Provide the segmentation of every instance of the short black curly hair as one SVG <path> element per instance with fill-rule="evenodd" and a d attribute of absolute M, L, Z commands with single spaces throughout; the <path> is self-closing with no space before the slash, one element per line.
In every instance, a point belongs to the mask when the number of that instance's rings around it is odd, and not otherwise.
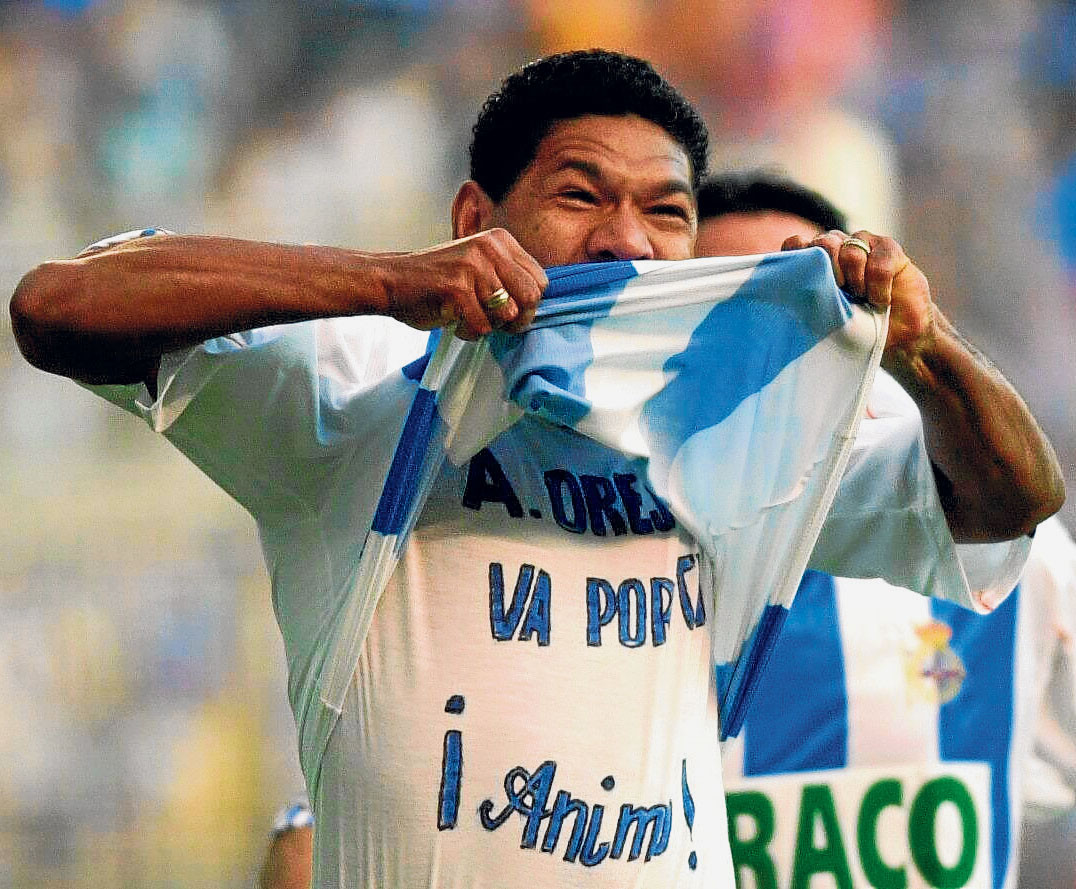
<path fill-rule="evenodd" d="M 697 189 L 699 223 L 711 218 L 728 214 L 767 211 L 781 212 L 800 217 L 826 231 L 836 229 L 848 232 L 846 215 L 821 194 L 779 174 L 764 170 L 721 173 L 706 179 Z"/>
<path fill-rule="evenodd" d="M 470 153 L 470 175 L 494 202 L 501 202 L 537 154 L 539 144 L 555 123 L 593 114 L 613 116 L 636 115 L 662 127 L 683 149 L 691 164 L 694 189 L 707 171 L 708 130 L 695 108 L 645 60 L 614 52 L 596 49 L 558 53 L 532 62 L 506 78 L 499 89 L 486 100 L 474 125 Z"/>

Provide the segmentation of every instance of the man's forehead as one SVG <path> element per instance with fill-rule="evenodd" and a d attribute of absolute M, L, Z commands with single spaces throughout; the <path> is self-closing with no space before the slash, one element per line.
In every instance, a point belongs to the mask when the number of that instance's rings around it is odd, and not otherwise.
<path fill-rule="evenodd" d="M 547 174 L 559 169 L 572 168 L 596 176 L 608 173 L 646 174 L 681 180 L 689 189 L 692 175 L 691 163 L 686 151 L 668 132 L 658 125 L 635 115 L 612 116 L 589 115 L 582 117 L 559 121 L 552 126 L 538 145 L 534 162 Z"/>

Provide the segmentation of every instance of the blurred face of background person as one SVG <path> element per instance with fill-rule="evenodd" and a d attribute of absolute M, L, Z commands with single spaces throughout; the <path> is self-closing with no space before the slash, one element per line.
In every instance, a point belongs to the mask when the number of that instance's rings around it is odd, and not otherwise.
<path fill-rule="evenodd" d="M 793 235 L 800 235 L 812 239 L 824 230 L 804 218 L 787 212 L 766 210 L 746 212 L 732 212 L 700 221 L 694 254 L 699 257 L 749 255 L 779 251 L 784 240 Z"/>
<path fill-rule="evenodd" d="M 848 223 L 843 213 L 821 195 L 790 180 L 764 172 L 742 172 L 713 175 L 704 181 L 698 189 L 698 233 L 695 248 L 695 256 L 734 256 L 778 252 L 786 238 L 796 235 L 812 238 L 831 229 L 847 230 Z"/>

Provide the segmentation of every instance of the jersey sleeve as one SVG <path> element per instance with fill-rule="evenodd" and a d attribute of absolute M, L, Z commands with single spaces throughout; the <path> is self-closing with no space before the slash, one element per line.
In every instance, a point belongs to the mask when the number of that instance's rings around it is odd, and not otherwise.
<path fill-rule="evenodd" d="M 1032 551 L 1022 582 L 1047 602 L 1052 637 L 1056 639 L 1068 658 L 1076 660 L 1076 544 L 1059 519 L 1053 517 L 1039 526 L 1035 535 Z"/>
<path fill-rule="evenodd" d="M 339 461 L 363 446 L 369 421 L 376 413 L 377 383 L 423 353 L 428 335 L 381 316 L 329 319 L 269 327 L 212 339 L 195 347 L 163 356 L 157 379 L 157 398 L 153 398 L 144 384 L 116 386 L 93 385 L 86 387 L 137 416 L 170 441 L 256 518 L 298 512 L 317 512 L 319 498 Z"/>
<path fill-rule="evenodd" d="M 1022 774 L 1024 802 L 1035 811 L 1055 814 L 1072 807 L 1076 777 L 1076 683 L 1072 675 L 1076 662 L 1076 544 L 1058 518 L 1052 517 L 1036 530 L 1031 556 L 1021 581 L 1021 597 L 1034 596 L 1033 642 L 1036 648 L 1036 667 L 1024 681 L 1032 684 L 1031 696 L 1037 707 L 1031 714 L 1034 724 L 1034 753 L 1028 757 Z"/>
<path fill-rule="evenodd" d="M 1014 589 L 1030 550 L 1031 538 L 1024 537 L 998 544 L 956 544 L 951 536 L 936 487 L 919 414 L 914 403 L 892 378 L 879 371 L 844 477 L 809 562 L 810 568 L 842 577 L 881 577 L 892 584 L 930 596 L 945 598 L 980 612 L 991 611 Z"/>

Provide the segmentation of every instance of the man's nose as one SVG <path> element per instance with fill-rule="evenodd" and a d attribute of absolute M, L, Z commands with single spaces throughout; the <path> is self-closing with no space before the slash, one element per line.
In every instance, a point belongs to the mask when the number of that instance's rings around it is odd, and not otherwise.
<path fill-rule="evenodd" d="M 655 254 L 644 222 L 638 210 L 629 206 L 620 206 L 610 211 L 593 229 L 587 243 L 587 257 L 589 261 L 653 259 Z"/>

